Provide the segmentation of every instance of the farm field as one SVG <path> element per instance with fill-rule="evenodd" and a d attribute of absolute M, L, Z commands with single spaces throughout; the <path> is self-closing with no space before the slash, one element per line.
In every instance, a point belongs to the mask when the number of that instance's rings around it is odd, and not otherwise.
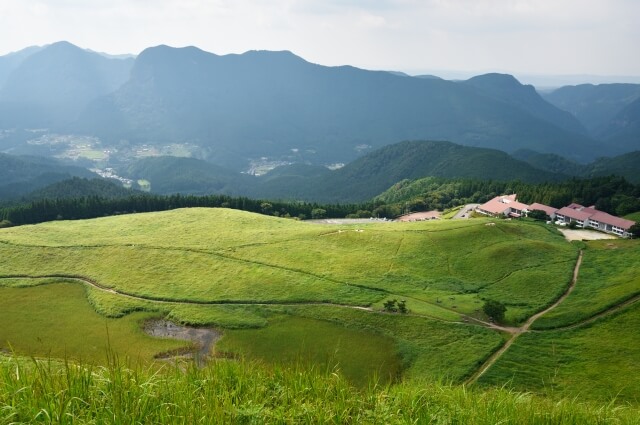
<path fill-rule="evenodd" d="M 158 354 L 187 345 L 183 342 L 150 338 L 143 333 L 141 322 L 159 316 L 183 324 L 218 327 L 225 334 L 210 354 L 214 357 L 255 359 L 268 364 L 312 364 L 321 369 L 340 371 L 353 384 L 364 385 L 375 376 L 383 382 L 465 382 L 508 340 L 513 344 L 477 381 L 481 386 L 512 384 L 515 388 L 562 396 L 580 393 L 570 383 L 579 375 L 595 399 L 611 399 L 614 380 L 625 384 L 624 400 L 638 401 L 632 397 L 640 392 L 632 359 L 640 353 L 628 333 L 608 342 L 613 354 L 619 343 L 626 344 L 618 363 L 621 373 L 598 378 L 579 373 L 581 365 L 601 362 L 597 348 L 605 336 L 635 325 L 638 272 L 629 266 L 639 256 L 637 241 L 601 241 L 568 243 L 556 229 L 536 223 L 483 219 L 405 223 L 370 222 L 347 225 L 321 225 L 230 210 L 197 208 L 69 222 L 62 221 L 0 230 L 0 288 L 8 313 L 4 323 L 14 323 L 0 333 L 0 348 L 24 355 L 80 358 L 100 362 L 96 347 L 91 354 L 81 342 L 89 332 L 99 340 L 108 322 L 109 344 L 118 354 L 150 360 Z M 65 337 L 64 347 L 46 348 L 30 335 L 42 333 L 46 320 L 27 323 L 43 311 L 68 321 L 88 324 Z M 506 304 L 505 328 L 490 324 L 481 309 L 486 298 Z M 562 302 L 533 323 L 530 331 L 518 336 L 515 330 L 536 313 L 550 306 L 571 288 Z M 406 300 L 408 314 L 384 312 L 385 300 Z M 584 259 L 574 288 L 572 278 L 580 250 Z M 565 346 L 560 368 L 553 368 L 556 347 Z M 550 371 L 556 371 L 556 391 L 548 391 Z M 618 314 L 595 316 L 626 302 Z M 12 322 L 11 315 L 21 315 L 22 319 Z M 585 349 L 594 339 L 593 350 Z"/>

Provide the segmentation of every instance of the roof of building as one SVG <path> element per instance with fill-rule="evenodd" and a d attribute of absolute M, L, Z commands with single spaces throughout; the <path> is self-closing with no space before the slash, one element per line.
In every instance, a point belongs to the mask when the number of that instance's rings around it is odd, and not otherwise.
<path fill-rule="evenodd" d="M 588 219 L 588 218 L 594 214 L 582 211 L 568 207 L 564 207 L 559 210 L 555 211 L 557 215 L 562 215 L 566 217 L 580 221 L 584 221 Z"/>
<path fill-rule="evenodd" d="M 511 208 L 515 209 L 520 210 L 528 209 L 528 205 L 516 201 L 517 195 L 513 194 L 511 195 L 506 195 L 498 196 L 483 204 L 478 207 L 478 209 L 488 212 L 492 214 L 502 214 L 506 211 Z"/>
<path fill-rule="evenodd" d="M 529 205 L 517 201 L 513 201 L 507 204 L 507 205 L 511 208 L 519 210 L 527 210 L 529 209 Z"/>
<path fill-rule="evenodd" d="M 576 203 L 572 203 L 567 206 L 567 208 L 569 208 L 579 210 L 585 207 L 581 205 Z"/>
<path fill-rule="evenodd" d="M 479 206 L 478 209 L 488 212 L 492 214 L 501 214 L 511 207 L 505 203 L 500 201 L 500 197 L 497 197 Z"/>
<path fill-rule="evenodd" d="M 534 203 L 529 206 L 529 210 L 537 210 L 544 211 L 547 215 L 551 215 L 557 211 L 557 209 L 543 204 L 538 203 Z"/>
<path fill-rule="evenodd" d="M 636 223 L 630 219 L 629 220 L 611 215 L 602 211 L 598 211 L 590 217 L 590 219 L 602 223 L 621 228 L 627 230 Z"/>

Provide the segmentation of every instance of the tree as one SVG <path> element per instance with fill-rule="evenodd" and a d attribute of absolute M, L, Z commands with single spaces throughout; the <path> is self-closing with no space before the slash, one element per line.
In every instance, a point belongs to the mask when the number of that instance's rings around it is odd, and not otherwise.
<path fill-rule="evenodd" d="M 640 223 L 636 223 L 629 228 L 629 233 L 631 233 L 632 237 L 635 238 L 640 238 Z"/>
<path fill-rule="evenodd" d="M 498 301 L 492 300 L 486 300 L 483 306 L 484 313 L 496 322 L 502 322 L 504 318 L 506 310 L 506 306 L 502 303 Z"/>
<path fill-rule="evenodd" d="M 397 300 L 395 299 L 391 300 L 387 300 L 389 301 L 384 302 L 383 307 L 384 305 L 384 310 L 388 312 L 396 312 L 398 311 L 396 307 Z"/>
<path fill-rule="evenodd" d="M 321 219 L 326 217 L 326 210 L 321 208 L 315 208 L 311 211 L 311 215 L 312 219 Z"/>
<path fill-rule="evenodd" d="M 548 215 L 543 211 L 539 210 L 533 210 L 529 212 L 528 212 L 527 216 L 530 218 L 537 220 L 545 220 L 545 221 L 549 219 Z"/>
<path fill-rule="evenodd" d="M 260 207 L 263 214 L 268 215 L 272 214 L 273 210 L 273 206 L 272 204 L 267 202 L 262 202 L 264 203 L 261 203 Z"/>
<path fill-rule="evenodd" d="M 405 314 L 408 313 L 408 310 L 406 306 L 406 300 L 402 300 L 397 303 L 398 305 L 398 310 L 401 314 Z"/>

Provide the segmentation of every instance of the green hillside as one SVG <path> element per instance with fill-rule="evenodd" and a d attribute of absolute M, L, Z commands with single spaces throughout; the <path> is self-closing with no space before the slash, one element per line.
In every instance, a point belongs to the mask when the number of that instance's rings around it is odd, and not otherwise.
<path fill-rule="evenodd" d="M 588 164 L 579 164 L 557 155 L 553 154 L 545 154 L 528 150 L 522 150 L 514 152 L 512 156 L 527 163 L 535 168 L 549 172 L 580 177 L 590 177 L 615 175 L 623 177 L 633 183 L 640 183 L 640 151 L 634 151 L 612 157 L 607 156 L 603 156 Z"/>
<path fill-rule="evenodd" d="M 84 168 L 66 165 L 56 160 L 52 159 L 33 156 L 19 156 L 0 153 L 0 202 L 15 199 L 52 184 L 75 177 L 94 178 L 98 176 Z"/>
<path fill-rule="evenodd" d="M 640 371 L 635 360 L 640 353 L 638 341 L 627 332 L 637 323 L 637 270 L 625 266 L 637 259 L 639 242 L 623 240 L 570 244 L 551 227 L 534 223 L 487 219 L 410 223 L 371 222 L 346 225 L 323 225 L 224 209 L 191 208 L 179 210 L 0 229 L 0 309 L 5 326 L 0 329 L 0 348 L 22 355 L 63 356 L 100 363 L 105 349 L 100 343 L 104 330 L 97 315 L 107 316 L 112 350 L 145 362 L 157 354 L 189 344 L 149 338 L 140 331 L 141 322 L 159 316 L 184 324 L 218 327 L 223 333 L 211 356 L 255 360 L 268 364 L 336 371 L 354 385 L 363 387 L 375 374 L 384 382 L 476 382 L 484 386 L 507 386 L 562 397 L 590 392 L 588 398 L 603 402 L 618 394 L 620 402 L 637 402 Z M 507 306 L 505 328 L 490 324 L 481 307 L 486 299 L 497 300 Z M 606 359 L 609 368 L 620 372 L 600 375 L 596 366 L 581 372 L 581 365 L 601 362 L 599 343 L 620 354 Z M 405 301 L 409 313 L 390 313 L 383 305 L 391 300 Z M 507 340 L 511 346 L 494 363 L 492 356 Z M 522 360 L 532 351 L 527 344 L 536 345 L 536 360 Z M 551 307 L 549 311 L 531 323 L 533 314 Z M 73 332 L 49 329 L 58 322 Z M 571 387 L 579 376 L 584 390 Z M 520 372 L 521 360 L 534 366 Z M 553 392 L 545 386 L 555 376 Z M 37 313 L 48 304 L 46 315 Z"/>
<path fill-rule="evenodd" d="M 139 160 L 122 171 L 125 176 L 136 179 L 144 179 L 151 182 L 151 190 L 157 193 L 173 193 L 177 192 L 197 194 L 218 193 L 248 196 L 253 198 L 301 200 L 326 203 L 367 201 L 402 180 L 430 176 L 504 181 L 519 180 L 533 183 L 566 179 L 564 175 L 539 170 L 498 150 L 464 146 L 442 141 L 406 141 L 384 147 L 367 154 L 339 169 L 330 171 L 324 167 L 300 164 L 277 167 L 268 173 L 257 177 L 234 172 L 205 161 L 191 158 L 159 157 Z"/>

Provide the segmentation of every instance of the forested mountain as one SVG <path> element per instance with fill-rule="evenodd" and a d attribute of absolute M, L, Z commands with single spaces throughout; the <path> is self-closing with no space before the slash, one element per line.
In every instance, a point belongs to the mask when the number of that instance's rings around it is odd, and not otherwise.
<path fill-rule="evenodd" d="M 614 157 L 603 157 L 586 166 L 587 170 L 583 175 L 587 177 L 598 176 L 616 175 L 624 177 L 631 182 L 636 184 L 640 184 L 640 151 L 636 151 Z"/>
<path fill-rule="evenodd" d="M 564 110 L 559 109 L 543 99 L 533 86 L 520 84 L 517 79 L 510 75 L 506 74 L 491 73 L 474 77 L 465 81 L 465 83 L 473 86 L 480 90 L 484 94 L 497 100 L 501 101 L 528 112 L 533 116 L 556 125 L 558 127 L 573 133 L 587 134 L 587 130 L 583 126 L 572 114 Z"/>
<path fill-rule="evenodd" d="M 612 118 L 607 127 L 604 128 L 603 133 L 610 144 L 615 149 L 619 151 L 628 151 L 632 149 L 636 150 L 640 148 L 640 97 L 628 105 Z"/>
<path fill-rule="evenodd" d="M 513 157 L 527 163 L 535 168 L 549 172 L 563 174 L 571 176 L 581 176 L 585 174 L 587 166 L 567 159 L 556 154 L 542 153 L 530 150 L 523 149 L 517 151 L 512 154 Z"/>
<path fill-rule="evenodd" d="M 22 156 L 14 156 L 0 153 L 0 201 L 17 198 L 28 193 L 56 182 L 68 179 L 74 176 L 89 178 L 98 176 L 93 173 L 83 168 L 79 167 L 64 165 L 56 160 L 38 157 Z"/>
<path fill-rule="evenodd" d="M 316 180 L 311 181 L 305 199 L 324 202 L 347 202 L 362 201 L 372 198 L 397 182 L 406 179 L 414 179 L 427 176 L 485 179 L 508 181 L 517 179 L 531 182 L 554 181 L 561 180 L 562 176 L 536 169 L 521 161 L 517 160 L 499 150 L 463 146 L 448 142 L 432 141 L 407 141 L 383 147 L 354 161 L 346 166 Z M 284 197 L 278 193 L 264 191 L 264 197 Z M 277 187 L 286 189 L 286 178 Z"/>
<path fill-rule="evenodd" d="M 110 180 L 95 178 L 90 179 L 77 177 L 72 178 L 54 183 L 34 191 L 22 197 L 26 201 L 32 201 L 46 199 L 69 199 L 87 197 L 98 197 L 106 199 L 112 199 L 125 198 L 136 194 L 136 191 L 122 187 L 120 183 Z"/>
<path fill-rule="evenodd" d="M 183 193 L 196 194 L 219 193 L 250 196 L 256 198 L 302 200 L 320 202 L 360 202 L 372 198 L 402 179 L 413 179 L 427 176 L 460 177 L 500 180 L 504 181 L 518 179 L 530 182 L 555 181 L 565 178 L 560 175 L 539 170 L 500 151 L 482 148 L 467 147 L 447 142 L 421 141 L 408 141 L 380 148 L 337 170 L 331 171 L 323 167 L 300 164 L 279 167 L 260 177 L 245 175 L 224 169 L 208 162 L 196 159 L 165 157 L 144 159 L 130 166 L 123 174 L 129 178 L 150 180 L 151 190 L 156 193 Z"/>
<path fill-rule="evenodd" d="M 92 103 L 82 116 L 82 129 L 96 133 L 105 139 L 165 142 L 184 140 L 210 148 L 209 160 L 237 168 L 249 158 L 289 155 L 293 149 L 303 160 L 318 164 L 350 161 L 368 150 L 401 140 L 444 139 L 467 145 L 491 147 L 508 151 L 527 148 L 588 158 L 593 141 L 582 135 L 560 128 L 541 113 L 536 114 L 493 95 L 488 95 L 471 84 L 442 80 L 399 76 L 388 72 L 367 71 L 347 66 L 329 67 L 312 64 L 288 52 L 251 51 L 241 55 L 218 56 L 193 47 L 176 49 L 164 45 L 144 50 L 137 58 L 129 81 L 115 92 Z"/>
<path fill-rule="evenodd" d="M 29 56 L 41 50 L 43 47 L 35 46 L 31 46 L 16 52 L 11 53 L 0 57 L 0 88 L 2 88 L 10 74 Z"/>
<path fill-rule="evenodd" d="M 145 158 L 135 162 L 121 172 L 130 179 L 144 179 L 150 182 L 152 192 L 163 194 L 177 193 L 188 194 L 208 194 L 241 193 L 252 177 L 229 170 L 206 161 L 192 158 L 182 158 L 166 156 Z"/>
<path fill-rule="evenodd" d="M 615 129 L 611 127 L 613 121 L 617 120 L 617 116 L 629 105 L 640 97 L 640 84 L 582 84 L 582 85 L 562 87 L 551 92 L 542 94 L 543 98 L 560 109 L 570 112 L 584 125 L 593 137 L 604 139 L 610 138 Z M 637 144 L 635 149 L 640 148 Z M 636 132 L 636 136 L 640 133 Z"/>
<path fill-rule="evenodd" d="M 613 157 L 602 157 L 597 159 L 591 163 L 585 165 L 576 163 L 554 154 L 542 154 L 537 152 L 525 150 L 514 152 L 513 157 L 526 162 L 536 168 L 547 171 L 566 175 L 586 178 L 590 177 L 615 175 L 623 177 L 629 181 L 635 183 L 640 183 L 640 151 L 631 152 Z"/>
<path fill-rule="evenodd" d="M 7 75 L 4 84 L 0 86 L 0 127 L 13 128 L 22 126 L 39 128 L 48 127 L 63 129 L 78 118 L 78 114 L 94 99 L 112 92 L 122 85 L 129 77 L 130 70 L 133 64 L 133 59 L 109 59 L 100 54 L 81 49 L 67 42 L 57 42 L 32 53 L 23 58 Z"/>

